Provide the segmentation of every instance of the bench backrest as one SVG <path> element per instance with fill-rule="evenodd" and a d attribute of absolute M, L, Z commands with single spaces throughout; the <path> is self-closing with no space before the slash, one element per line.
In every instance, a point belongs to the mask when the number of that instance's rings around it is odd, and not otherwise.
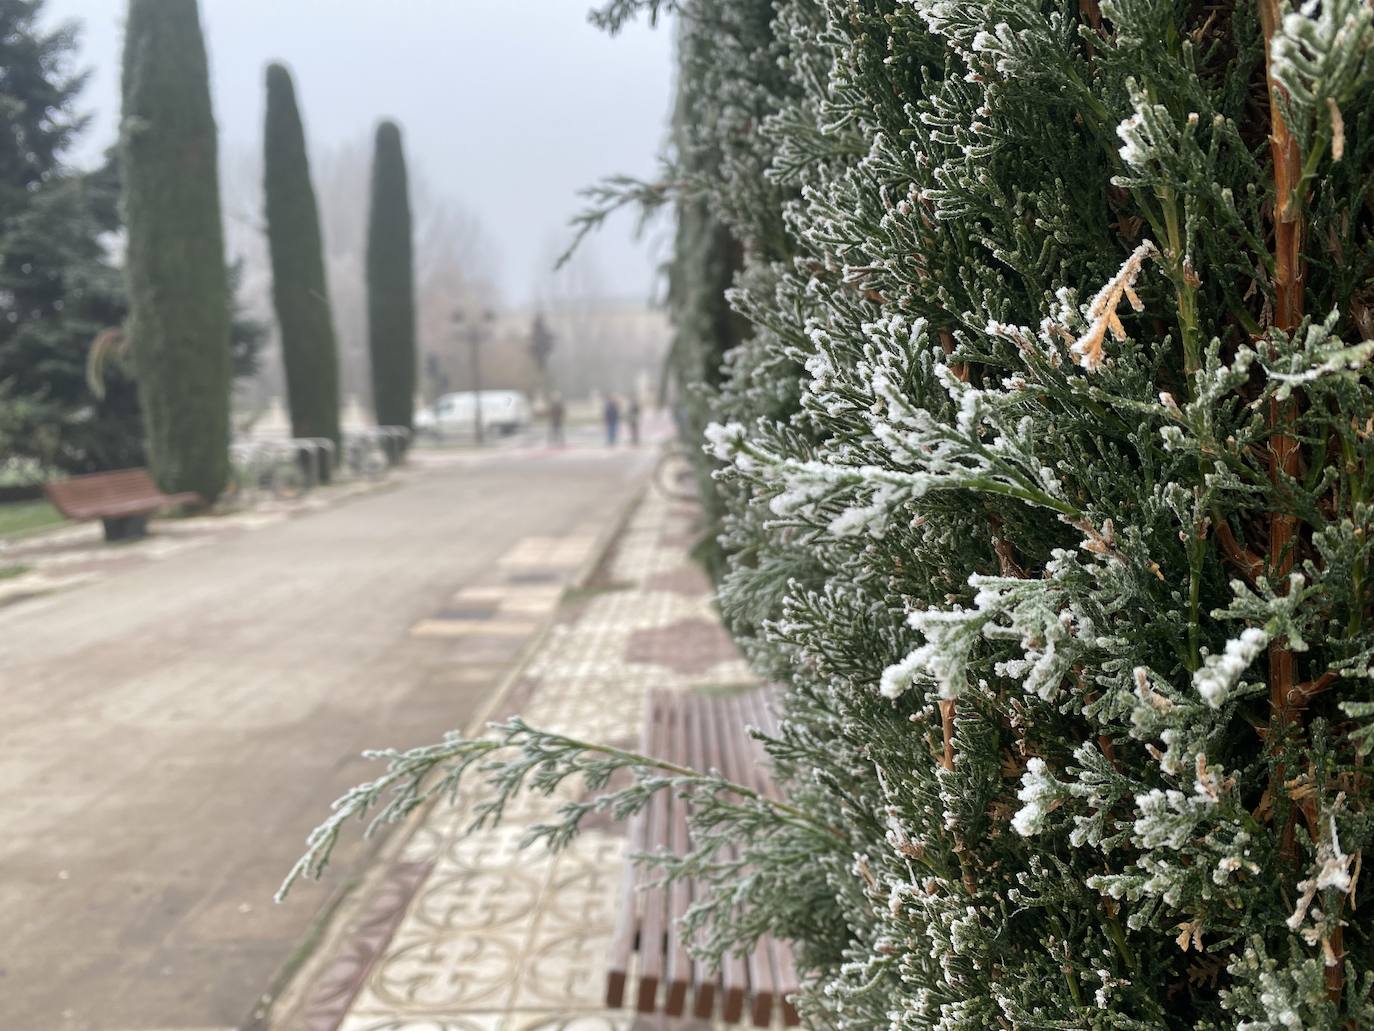
<path fill-rule="evenodd" d="M 91 509 L 106 505 L 159 499 L 163 496 L 147 469 L 137 468 L 77 476 L 45 484 L 45 490 L 49 498 L 57 508 L 67 514 L 69 509 L 78 511 Z"/>

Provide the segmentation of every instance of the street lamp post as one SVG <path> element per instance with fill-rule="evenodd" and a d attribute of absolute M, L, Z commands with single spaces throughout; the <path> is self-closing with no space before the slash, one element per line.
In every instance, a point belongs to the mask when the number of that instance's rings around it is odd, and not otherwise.
<path fill-rule="evenodd" d="M 495 319 L 494 313 L 489 309 L 484 309 L 479 318 L 468 320 L 461 309 L 454 312 L 452 320 L 460 336 L 469 345 L 474 403 L 474 426 L 476 446 L 481 447 L 484 443 L 484 436 L 481 395 L 482 391 L 480 352 L 486 330 Z"/>

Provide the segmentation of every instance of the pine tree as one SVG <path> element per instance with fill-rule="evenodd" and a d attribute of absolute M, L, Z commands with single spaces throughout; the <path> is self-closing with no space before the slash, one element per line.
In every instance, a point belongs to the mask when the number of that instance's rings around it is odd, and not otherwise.
<path fill-rule="evenodd" d="M 599 788 L 616 768 L 638 768 L 638 785 L 569 808 L 544 837 L 559 845 L 596 805 L 634 812 L 655 789 L 695 795 L 702 841 L 729 836 L 749 861 L 698 908 L 714 954 L 767 929 L 796 943 L 808 978 L 802 1005 L 809 1026 L 862 1031 L 1353 1029 L 1374 1026 L 1374 947 L 1359 869 L 1374 832 L 1374 617 L 1371 485 L 1374 445 L 1374 9 L 1361 2 L 1184 6 L 1156 0 L 958 4 L 942 0 L 618 0 L 601 14 L 612 28 L 637 9 L 682 8 L 682 89 L 699 100 L 689 138 L 719 160 L 682 168 L 679 190 L 700 200 L 742 248 L 730 302 L 751 323 L 709 398 L 729 561 L 719 600 L 754 665 L 787 687 L 781 738 L 767 743 L 787 797 L 779 804 L 726 794 L 722 783 L 510 722 L 491 737 L 394 756 L 391 776 L 352 796 L 313 842 L 319 860 L 344 818 L 443 763 L 438 791 L 482 768 L 504 797 L 528 781 L 541 791 L 582 772 Z M 701 853 L 666 870 L 710 878 Z M 388 815 L 406 813 L 415 793 L 403 787 Z"/>
<path fill-rule="evenodd" d="M 311 181 L 303 129 L 290 73 L 282 64 L 272 64 L 267 68 L 264 167 L 266 216 L 273 272 L 273 296 L 280 330 L 293 435 L 340 441 L 337 356 L 325 274 L 317 203 Z"/>
<path fill-rule="evenodd" d="M 133 345 L 152 468 L 160 486 L 169 491 L 195 491 L 211 502 L 221 491 L 227 474 L 230 362 L 229 304 L 219 203 L 216 130 L 211 110 L 205 51 L 195 0 L 130 0 L 125 39 L 121 139 L 128 242 L 126 268 L 130 305 L 128 329 Z"/>
<path fill-rule="evenodd" d="M 0 109 L 0 183 L 1 211 L 12 212 L 23 202 L 23 194 L 52 176 L 66 150 L 86 122 L 73 108 L 86 77 L 70 69 L 70 61 L 77 47 L 77 26 L 67 24 L 46 32 L 37 25 L 44 11 L 44 0 L 5 0 L 0 5 L 0 53 L 4 60 L 5 77 L 0 82 L 5 102 Z"/>
<path fill-rule="evenodd" d="M 0 177 L 0 447 L 8 458 L 34 462 L 43 473 L 52 469 L 85 472 L 142 462 L 142 432 L 134 386 L 130 377 L 114 377 L 103 397 L 94 399 L 85 385 L 85 361 L 90 342 L 101 330 L 123 319 L 123 290 L 118 271 L 111 264 L 100 237 L 118 227 L 112 176 L 107 168 L 88 176 L 64 167 L 63 156 L 86 122 L 74 108 L 85 77 L 70 70 L 78 35 L 72 25 L 45 32 L 38 27 L 44 6 L 34 0 L 0 0 Z"/>
<path fill-rule="evenodd" d="M 85 119 L 74 112 L 74 103 L 84 84 L 85 75 L 71 71 L 70 62 L 78 43 L 76 26 L 70 23 L 45 32 L 38 26 L 45 9 L 44 0 L 5 0 L 0 5 L 0 46 L 6 75 L 0 83 L 6 103 L 0 111 L 0 130 L 6 145 L 0 148 L 0 185 L 4 198 L 3 210 L 10 211 L 19 205 L 21 192 L 45 180 L 59 165 L 61 156 L 84 126 Z"/>
<path fill-rule="evenodd" d="M 377 128 L 371 187 L 367 257 L 368 316 L 374 409 L 378 425 L 412 427 L 416 378 L 416 349 L 412 231 L 408 181 L 399 125 L 385 120 Z"/>

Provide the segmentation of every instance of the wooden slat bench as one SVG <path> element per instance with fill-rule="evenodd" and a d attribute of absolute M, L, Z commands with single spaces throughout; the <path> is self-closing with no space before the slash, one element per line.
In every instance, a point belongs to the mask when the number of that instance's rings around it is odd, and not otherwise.
<path fill-rule="evenodd" d="M 799 984 L 790 946 L 770 938 L 761 939 L 749 957 L 727 956 L 716 974 L 690 957 L 676 926 L 692 902 L 698 886 L 684 879 L 667 886 L 654 886 L 655 873 L 627 860 L 610 956 L 606 1000 L 611 1009 L 631 1005 L 639 1012 L 710 1019 L 717 1015 L 727 1023 L 737 1023 L 746 1017 L 755 1027 L 769 1027 L 777 1016 L 786 1027 L 800 1026 L 790 998 Z M 715 769 L 728 779 L 766 795 L 775 795 L 762 748 L 745 730 L 750 724 L 770 735 L 777 730 L 768 689 L 742 695 L 705 697 L 684 692 L 652 691 L 648 701 L 642 747 L 644 753 L 703 771 Z M 630 826 L 630 853 L 666 849 L 682 855 L 691 845 L 686 802 L 661 790 Z"/>
<path fill-rule="evenodd" d="M 101 519 L 104 525 L 105 538 L 112 541 L 140 537 L 146 532 L 147 517 L 168 507 L 204 503 L 196 493 L 165 494 L 159 490 L 147 469 L 136 468 L 77 476 L 45 484 L 44 490 L 50 502 L 65 517 L 78 521 Z"/>

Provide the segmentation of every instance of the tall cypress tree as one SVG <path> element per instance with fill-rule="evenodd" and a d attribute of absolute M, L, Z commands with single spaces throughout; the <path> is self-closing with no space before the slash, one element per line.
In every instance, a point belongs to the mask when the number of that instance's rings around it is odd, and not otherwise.
<path fill-rule="evenodd" d="M 374 408 L 378 425 L 412 427 L 416 376 L 416 352 L 412 228 L 407 173 L 399 125 L 387 120 L 377 126 L 368 232 L 367 269 L 369 332 Z"/>
<path fill-rule="evenodd" d="M 205 49 L 195 0 L 130 0 L 124 51 L 122 145 L 128 243 L 126 270 L 130 303 L 129 330 L 133 344 L 153 473 L 164 490 L 197 492 L 210 501 L 219 495 L 226 479 L 229 430 L 230 320 L 218 184 L 216 129 L 211 108 Z"/>
<path fill-rule="evenodd" d="M 335 337 L 326 282 L 317 204 L 311 181 L 303 129 L 290 73 L 283 65 L 273 63 L 267 69 L 264 156 L 265 205 L 273 275 L 273 294 L 280 332 L 293 434 L 299 437 L 319 437 L 339 441 L 338 373 Z"/>

